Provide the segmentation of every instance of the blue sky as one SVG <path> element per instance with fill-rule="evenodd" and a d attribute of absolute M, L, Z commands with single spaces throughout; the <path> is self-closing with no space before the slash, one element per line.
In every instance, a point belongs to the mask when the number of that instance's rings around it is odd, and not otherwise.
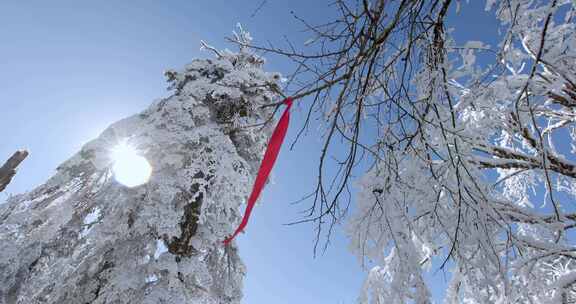
<path fill-rule="evenodd" d="M 33 188 L 51 175 L 59 164 L 78 150 L 82 144 L 95 137 L 109 124 L 143 109 L 155 99 L 168 95 L 162 71 L 171 68 L 179 68 L 194 58 L 212 56 L 199 50 L 200 38 L 219 48 L 230 47 L 222 38 L 230 34 L 237 22 L 241 22 L 258 41 L 281 42 L 284 34 L 300 45 L 309 38 L 302 30 L 302 26 L 291 16 L 290 10 L 313 23 L 329 19 L 333 11 L 325 5 L 331 1 L 290 1 L 268 0 L 255 16 L 251 16 L 262 0 L 232 1 L 216 0 L 210 1 L 104 1 L 0 1 L 0 137 L 0 162 L 19 148 L 27 148 L 31 153 L 13 182 L 0 197 L 1 203 L 9 193 L 19 193 Z M 246 233 L 238 237 L 240 251 L 248 270 L 245 286 L 244 303 L 354 303 L 364 276 L 356 259 L 346 250 L 347 242 L 340 233 L 336 233 L 327 252 L 313 259 L 314 230 L 310 225 L 287 226 L 283 224 L 299 219 L 306 206 L 289 204 L 311 190 L 316 174 L 315 167 L 320 143 L 315 136 L 309 136 L 299 143 L 293 151 L 284 148 L 273 174 L 273 183 L 268 185 L 260 204 L 253 214 Z M 474 0 L 463 8 L 462 15 L 451 19 L 457 30 L 456 39 L 486 40 L 495 33 L 494 21 L 482 15 L 484 1 Z M 266 70 L 289 73 L 293 66 L 278 58 L 270 58 Z M 441 295 L 443 275 L 439 272 L 428 279 L 433 282 L 435 296 Z M 296 107 L 288 140 L 295 135 L 303 113 Z"/>

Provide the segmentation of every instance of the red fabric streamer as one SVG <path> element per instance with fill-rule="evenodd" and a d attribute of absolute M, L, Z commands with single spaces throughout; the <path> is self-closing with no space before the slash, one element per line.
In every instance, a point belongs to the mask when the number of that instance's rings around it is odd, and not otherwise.
<path fill-rule="evenodd" d="M 278 154 L 287 132 L 290 116 L 290 109 L 292 105 L 292 99 L 288 96 L 283 102 L 286 106 L 286 107 L 270 139 L 257 175 L 253 188 L 248 201 L 244 216 L 240 224 L 234 233 L 223 241 L 225 245 L 229 244 L 246 226 L 253 208 L 265 184 L 277 158 Z"/>

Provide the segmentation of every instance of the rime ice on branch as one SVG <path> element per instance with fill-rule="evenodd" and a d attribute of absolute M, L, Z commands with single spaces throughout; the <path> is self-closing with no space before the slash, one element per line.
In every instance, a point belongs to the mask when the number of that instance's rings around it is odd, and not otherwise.
<path fill-rule="evenodd" d="M 416 70 L 409 82 L 414 90 L 404 98 L 390 98 L 391 117 L 380 131 L 379 141 L 385 150 L 362 180 L 357 208 L 349 223 L 349 232 L 355 252 L 360 256 L 376 263 L 368 277 L 361 300 L 365 303 L 430 303 L 432 298 L 423 274 L 441 268 L 451 274 L 444 303 L 574 303 L 576 299 L 576 253 L 574 235 L 576 216 L 574 205 L 576 198 L 576 46 L 575 1 L 525 0 L 487 1 L 487 7 L 501 21 L 502 39 L 496 47 L 477 41 L 458 44 L 444 27 L 441 12 L 432 12 L 440 22 L 418 40 L 409 42 L 421 49 L 422 61 L 413 62 Z M 491 59 L 490 65 L 477 63 L 478 54 Z M 448 7 L 451 1 L 439 1 Z M 399 50 L 410 46 L 393 46 Z M 466 32 L 463 26 L 456 31 Z"/>
<path fill-rule="evenodd" d="M 233 245 L 225 249 L 221 241 L 233 232 L 241 218 L 241 205 L 247 196 L 270 132 L 269 127 L 249 128 L 244 127 L 261 123 L 270 118 L 271 110 L 259 106 L 271 103 L 276 97 L 268 88 L 278 76 L 261 71 L 262 59 L 241 49 L 240 53 L 220 52 L 215 60 L 195 60 L 180 71 L 166 72 L 174 95 L 155 102 L 143 112 L 115 123 L 58 168 L 57 173 L 44 184 L 29 192 L 12 198 L 0 208 L 0 303 L 214 303 L 240 303 L 242 280 L 245 270 Z M 111 152 L 120 143 L 129 144 L 148 160 L 153 169 L 150 180 L 145 185 L 129 188 L 117 183 L 111 173 L 112 164 Z"/>
<path fill-rule="evenodd" d="M 311 36 L 302 49 L 290 40 L 283 49 L 269 43 L 253 48 L 283 56 L 294 63 L 295 73 L 287 78 L 300 86 L 290 96 L 310 98 L 299 103 L 308 107 L 305 123 L 324 122 L 318 129 L 323 143 L 310 205 L 304 221 L 315 222 L 317 236 L 329 235 L 350 209 L 354 210 L 348 225 L 351 247 L 358 258 L 373 265 L 360 298 L 361 303 L 429 303 L 433 301 L 424 273 L 441 269 L 450 274 L 445 303 L 576 303 L 576 291 L 576 123 L 576 0 L 434 0 L 389 1 L 385 0 L 334 0 L 337 16 L 320 24 L 313 20 L 301 22 Z M 491 32 L 466 18 L 457 23 L 452 17 L 460 8 L 484 3 L 490 17 L 485 17 L 482 9 L 466 7 L 467 12 L 487 19 L 495 15 L 493 36 L 481 42 Z M 350 186 L 358 175 L 363 175 L 354 205 L 350 207 Z M 465 35 L 468 42 L 454 40 Z"/>

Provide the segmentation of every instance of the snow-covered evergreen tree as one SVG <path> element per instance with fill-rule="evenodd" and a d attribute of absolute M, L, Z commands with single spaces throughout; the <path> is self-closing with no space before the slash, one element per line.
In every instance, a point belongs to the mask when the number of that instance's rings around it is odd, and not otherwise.
<path fill-rule="evenodd" d="M 247 196 L 270 132 L 269 125 L 257 128 L 253 126 L 270 118 L 272 111 L 259 105 L 271 103 L 276 96 L 269 88 L 279 77 L 262 71 L 262 59 L 242 49 L 239 53 L 216 51 L 217 59 L 195 60 L 180 71 L 170 71 L 166 73 L 174 95 L 158 101 L 142 112 L 113 124 L 57 169 L 57 173 L 44 184 L 27 193 L 13 197 L 0 208 L 0 303 L 154 303 L 239 303 L 245 267 L 239 259 L 235 245 L 224 247 L 222 241 L 231 234 L 241 218 L 241 205 Z M 140 186 L 128 187 L 119 183 L 112 169 L 126 159 L 114 159 L 119 147 L 123 148 L 120 153 L 133 150 L 148 161 L 152 169 L 149 179 Z M 251 37 L 242 31 L 237 37 L 248 42 Z"/>

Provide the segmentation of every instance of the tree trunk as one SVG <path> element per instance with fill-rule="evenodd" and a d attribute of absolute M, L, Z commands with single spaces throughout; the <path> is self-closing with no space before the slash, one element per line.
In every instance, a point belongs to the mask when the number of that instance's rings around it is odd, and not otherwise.
<path fill-rule="evenodd" d="M 195 60 L 179 72 L 166 72 L 175 94 L 156 102 L 143 112 L 115 123 L 58 168 L 57 173 L 44 184 L 29 192 L 12 198 L 0 208 L 0 303 L 155 303 L 239 303 L 245 267 L 239 259 L 235 245 L 224 248 L 221 241 L 234 230 L 241 217 L 241 205 L 249 191 L 270 132 L 269 126 L 258 130 L 241 126 L 262 122 L 271 115 L 270 109 L 259 107 L 276 97 L 267 88 L 277 77 L 259 69 L 263 61 L 255 56 L 242 52 L 238 54 L 227 53 L 216 60 Z M 131 189 L 116 182 L 112 169 L 114 162 L 111 151 L 121 142 L 130 144 L 146 158 L 153 168 L 149 182 Z"/>

